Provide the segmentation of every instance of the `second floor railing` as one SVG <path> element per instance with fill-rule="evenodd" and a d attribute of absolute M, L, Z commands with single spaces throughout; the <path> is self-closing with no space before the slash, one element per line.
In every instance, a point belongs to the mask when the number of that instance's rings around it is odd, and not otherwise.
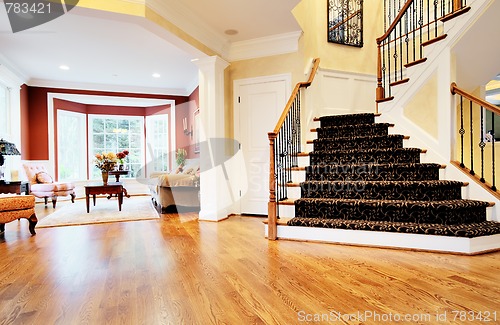
<path fill-rule="evenodd" d="M 406 68 L 426 61 L 422 48 L 446 37 L 442 30 L 442 23 L 463 13 L 467 12 L 470 8 L 465 0 L 384 0 L 384 26 L 385 34 L 377 38 L 378 52 L 376 101 L 381 102 L 392 99 L 391 87 L 408 81 L 404 72 Z"/>
<path fill-rule="evenodd" d="M 500 152 L 495 148 L 496 140 L 500 134 L 495 135 L 495 119 L 500 116 L 500 108 L 459 88 L 456 83 L 452 83 L 450 88 L 452 94 L 456 95 L 455 103 L 457 108 L 458 147 L 457 148 L 459 161 L 453 161 L 452 163 L 467 173 L 490 192 L 498 198 L 500 198 L 500 193 L 497 188 L 496 181 L 498 171 L 496 165 L 498 164 Z"/>

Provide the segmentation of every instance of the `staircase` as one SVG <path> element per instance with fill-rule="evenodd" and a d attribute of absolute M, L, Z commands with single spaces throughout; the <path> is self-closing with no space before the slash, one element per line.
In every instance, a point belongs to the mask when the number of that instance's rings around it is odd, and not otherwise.
<path fill-rule="evenodd" d="M 498 249 L 500 244 L 500 223 L 487 220 L 487 210 L 493 203 L 462 198 L 462 189 L 469 184 L 460 181 L 440 180 L 440 169 L 447 167 L 433 163 L 420 163 L 420 156 L 426 152 L 419 148 L 405 148 L 403 143 L 407 137 L 396 134 L 389 134 L 390 123 L 375 123 L 376 114 L 356 114 L 350 115 L 327 116 L 319 118 L 320 127 L 314 130 L 318 138 L 310 142 L 315 148 L 308 155 L 310 165 L 303 168 L 295 168 L 295 172 L 305 172 L 305 181 L 288 183 L 288 188 L 300 188 L 300 199 L 283 201 L 279 203 L 293 205 L 295 217 L 278 224 L 278 237 L 285 238 L 291 233 L 294 239 L 316 240 L 349 244 L 405 248 L 473 254 Z"/>
<path fill-rule="evenodd" d="M 493 202 L 467 199 L 471 197 L 484 197 L 472 177 L 456 176 L 455 167 L 432 163 L 421 163 L 421 156 L 426 154 L 426 149 L 406 147 L 405 142 L 410 137 L 400 134 L 391 134 L 395 122 L 400 132 L 412 134 L 411 142 L 431 149 L 423 161 L 449 161 L 451 128 L 445 127 L 453 120 L 451 112 L 455 105 L 447 102 L 440 107 L 437 115 L 439 123 L 445 125 L 436 139 L 429 139 L 403 117 L 402 108 L 436 69 L 439 64 L 449 65 L 449 46 L 467 26 L 462 22 L 449 25 L 445 30 L 441 23 L 462 15 L 471 23 L 490 2 L 486 0 L 471 0 L 469 8 L 466 1 L 457 0 L 433 2 L 432 18 L 428 13 L 430 6 L 413 0 L 403 1 L 404 5 L 396 8 L 396 1 L 388 0 L 389 25 L 385 35 L 377 39 L 379 52 L 377 69 L 376 114 L 361 114 L 326 116 L 314 120 L 321 124 L 312 130 L 317 138 L 306 143 L 314 149 L 306 154 L 301 148 L 300 108 L 297 114 L 287 105 L 274 131 L 269 133 L 270 145 L 270 193 L 268 222 L 264 229 L 269 239 L 285 239 L 444 252 L 472 255 L 500 249 L 500 222 L 490 221 L 498 219 L 498 199 Z M 447 69 L 440 69 L 440 84 L 452 75 Z M 378 105 L 384 103 L 381 120 L 391 123 L 375 122 L 378 115 Z M 288 103 L 301 103 L 300 97 L 294 91 Z M 442 176 L 448 178 L 473 180 L 471 185 L 464 181 L 445 180 Z M 317 68 L 314 68 L 305 88 L 309 86 Z M 428 17 L 423 22 L 419 17 Z"/>

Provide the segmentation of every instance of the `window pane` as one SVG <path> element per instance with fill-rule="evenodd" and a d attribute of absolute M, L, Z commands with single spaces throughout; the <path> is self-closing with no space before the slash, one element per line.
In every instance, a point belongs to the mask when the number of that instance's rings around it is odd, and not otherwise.
<path fill-rule="evenodd" d="M 100 119 L 94 119 L 93 122 L 93 132 L 96 133 L 104 133 L 104 120 Z"/>
<path fill-rule="evenodd" d="M 125 150 L 129 150 L 129 154 L 124 160 L 126 167 L 131 171 L 127 177 L 141 177 L 136 173 L 144 165 L 143 150 L 143 131 L 142 133 L 144 121 L 142 117 L 116 116 L 91 116 L 94 125 L 103 125 L 102 132 L 93 132 L 91 147 L 93 153 L 109 152 L 113 152 L 117 153 Z M 92 179 L 99 179 L 101 171 L 95 167 L 92 162 L 90 173 Z M 135 132 L 130 128 L 134 125 Z M 97 130 L 94 126 L 93 130 Z"/>
<path fill-rule="evenodd" d="M 57 110 L 58 152 L 58 177 L 60 181 L 86 179 L 86 169 L 87 157 L 85 142 L 86 135 L 85 126 L 85 115 L 80 113 L 68 112 L 61 110 Z"/>
<path fill-rule="evenodd" d="M 148 165 L 151 169 L 152 172 L 157 171 L 168 171 L 171 169 L 170 164 L 170 158 L 169 154 L 170 148 L 169 142 L 170 140 L 168 126 L 169 114 L 153 116 L 148 117 L 148 126 L 147 130 L 148 134 L 148 148 L 151 148 L 149 154 L 151 154 L 151 161 Z"/>

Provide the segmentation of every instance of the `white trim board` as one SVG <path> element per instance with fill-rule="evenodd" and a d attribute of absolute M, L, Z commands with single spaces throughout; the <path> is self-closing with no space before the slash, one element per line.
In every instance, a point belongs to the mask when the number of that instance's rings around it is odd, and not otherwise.
<path fill-rule="evenodd" d="M 492 251 L 496 250 L 500 250 L 500 234 L 473 238 L 401 233 L 372 231 L 338 229 L 313 227 L 283 226 L 278 225 L 277 233 L 278 239 L 285 239 L 303 241 L 308 241 L 337 244 L 361 246 L 367 246 L 381 248 L 392 248 L 427 251 L 434 252 L 473 255 Z M 265 237 L 268 233 L 268 226 L 266 223 L 265 228 Z"/>

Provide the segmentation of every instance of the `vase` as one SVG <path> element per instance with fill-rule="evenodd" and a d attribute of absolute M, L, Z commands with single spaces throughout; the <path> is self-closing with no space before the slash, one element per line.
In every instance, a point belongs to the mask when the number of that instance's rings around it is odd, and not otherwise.
<path fill-rule="evenodd" d="M 108 179 L 109 175 L 107 171 L 102 171 L 102 176 L 103 184 L 106 185 L 108 184 Z"/>
<path fill-rule="evenodd" d="M 124 170 L 124 164 L 119 164 L 118 167 L 119 172 L 120 171 Z"/>

